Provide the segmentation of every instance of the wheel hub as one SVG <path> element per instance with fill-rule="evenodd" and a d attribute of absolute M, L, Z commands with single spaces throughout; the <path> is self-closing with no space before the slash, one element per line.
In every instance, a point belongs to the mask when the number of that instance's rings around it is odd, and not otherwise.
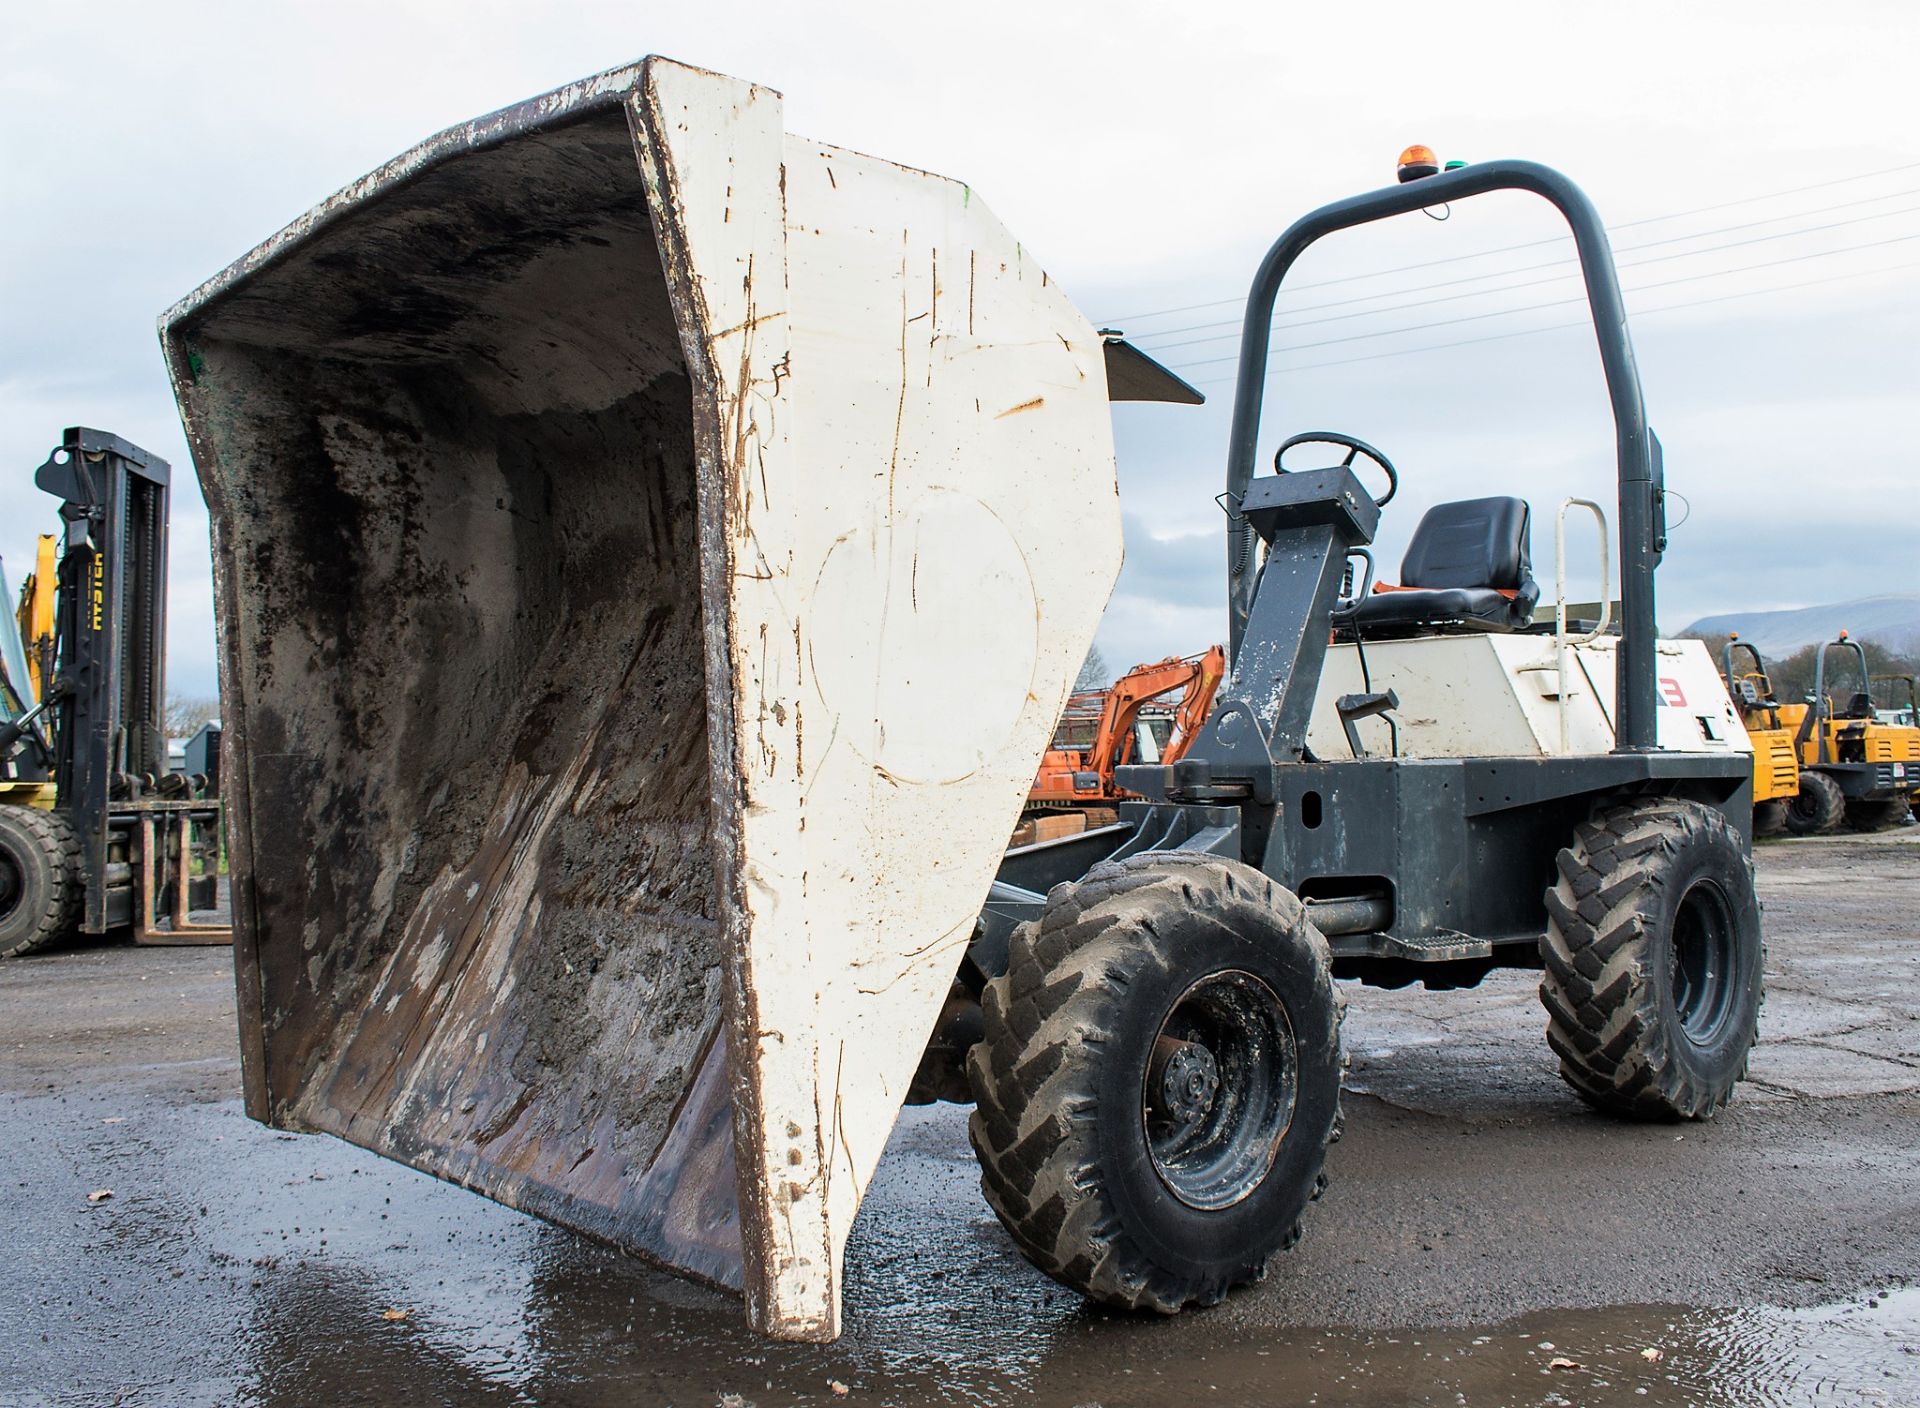
<path fill-rule="evenodd" d="M 1159 1109 L 1177 1129 L 1185 1130 L 1200 1123 L 1212 1110 L 1220 1085 L 1220 1079 L 1217 1060 L 1208 1048 L 1196 1042 L 1177 1040 L 1163 1036 L 1156 1043 L 1156 1057 L 1160 1068 L 1158 1078 L 1151 1082 L 1158 1095 Z"/>
<path fill-rule="evenodd" d="M 1201 1211 L 1223 1211 L 1250 1196 L 1268 1174 L 1291 1122 L 1298 1094 L 1299 1055 L 1287 1010 L 1271 986 L 1250 972 L 1226 969 L 1198 979 L 1175 1001 L 1160 1025 L 1147 1063 L 1141 1093 L 1143 1123 L 1150 1159 L 1163 1185 L 1178 1201 Z"/>
<path fill-rule="evenodd" d="M 1670 984 L 1675 1012 L 1688 1039 L 1704 1045 L 1718 1036 L 1734 1006 L 1737 971 L 1734 923 L 1729 903 L 1716 885 L 1703 881 L 1687 889 L 1677 907 L 1671 939 Z"/>

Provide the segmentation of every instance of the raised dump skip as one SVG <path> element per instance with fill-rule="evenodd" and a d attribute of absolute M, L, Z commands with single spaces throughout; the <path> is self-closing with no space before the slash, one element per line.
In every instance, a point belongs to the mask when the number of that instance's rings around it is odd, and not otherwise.
<path fill-rule="evenodd" d="M 1101 340 L 963 185 L 785 135 L 775 93 L 653 59 L 442 134 L 336 196 L 171 310 L 163 336 L 213 523 L 230 783 L 243 1053 L 249 1114 L 285 1127 L 330 1132 L 746 1294 L 756 1324 L 786 1338 L 837 1334 L 840 1250 L 1118 566 L 1119 533 Z M 1047 539 L 1060 502 L 1077 506 L 1071 551 Z"/>

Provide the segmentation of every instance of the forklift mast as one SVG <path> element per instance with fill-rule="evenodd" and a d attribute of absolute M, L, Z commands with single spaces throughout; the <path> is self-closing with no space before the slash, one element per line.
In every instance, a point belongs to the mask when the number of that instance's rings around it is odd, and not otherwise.
<path fill-rule="evenodd" d="M 109 804 L 150 793 L 168 773 L 163 715 L 169 463 L 111 433 L 72 427 L 35 475 L 36 486 L 60 500 L 65 542 L 59 567 L 55 623 L 56 673 L 50 693 L 55 775 L 59 786 L 59 805 L 80 836 L 86 874 L 106 874 Z M 96 932 L 108 927 L 108 885 L 87 885 L 82 930 Z"/>

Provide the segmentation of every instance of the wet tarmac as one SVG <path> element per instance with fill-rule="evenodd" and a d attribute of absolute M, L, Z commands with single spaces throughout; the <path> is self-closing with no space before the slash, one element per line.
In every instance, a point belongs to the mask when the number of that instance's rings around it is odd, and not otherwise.
<path fill-rule="evenodd" d="M 1472 993 L 1351 991 L 1349 1132 L 1329 1163 L 1335 1185 L 1266 1281 L 1208 1314 L 1147 1320 L 1092 1311 L 1021 1262 L 981 1201 L 959 1109 L 908 1110 L 863 1211 L 848 1255 L 847 1334 L 833 1347 L 767 1346 L 746 1334 L 735 1301 L 327 1138 L 276 1134 L 240 1114 L 228 957 L 223 951 L 86 948 L 0 965 L 0 1404 L 781 1404 L 785 1403 L 1507 1405 L 1920 1405 L 1920 831 L 1765 846 L 1759 858 L 1770 945 L 1769 1000 L 1750 1085 L 1712 1125 L 1625 1126 L 1588 1114 L 1557 1082 L 1527 975 L 1502 975 Z"/>

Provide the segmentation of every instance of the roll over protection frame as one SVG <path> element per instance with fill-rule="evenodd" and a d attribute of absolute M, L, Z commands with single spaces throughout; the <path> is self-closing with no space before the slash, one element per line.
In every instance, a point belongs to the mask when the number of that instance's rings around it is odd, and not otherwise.
<path fill-rule="evenodd" d="M 1616 684 L 1616 753 L 1657 749 L 1655 570 L 1665 546 L 1662 455 L 1649 427 L 1609 240 L 1599 215 L 1582 190 L 1562 174 L 1536 162 L 1502 159 L 1468 166 L 1327 204 L 1294 222 L 1269 249 L 1255 276 L 1246 305 L 1229 443 L 1225 503 L 1238 505 L 1252 482 L 1268 365 L 1268 344 L 1275 300 L 1282 282 L 1301 254 L 1326 235 L 1402 214 L 1499 190 L 1525 190 L 1546 199 L 1566 219 L 1576 246 L 1616 427 L 1621 575 L 1622 641 Z M 1250 525 L 1236 514 L 1230 517 L 1227 538 L 1230 652 L 1237 661 L 1256 583 Z"/>

